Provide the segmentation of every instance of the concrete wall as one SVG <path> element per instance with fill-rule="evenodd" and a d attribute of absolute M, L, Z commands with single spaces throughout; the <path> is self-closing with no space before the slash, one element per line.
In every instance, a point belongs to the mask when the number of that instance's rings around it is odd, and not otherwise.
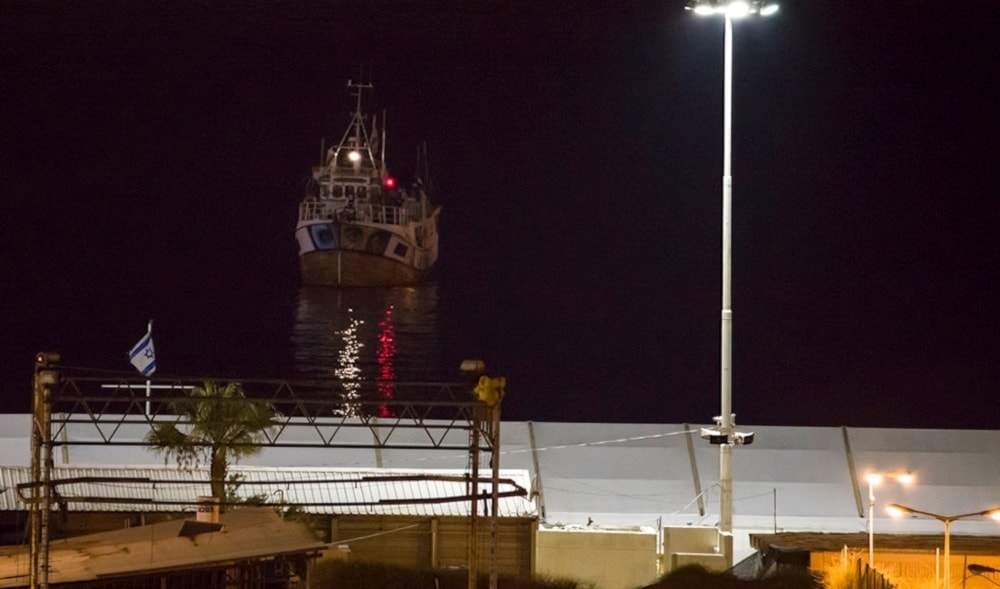
<path fill-rule="evenodd" d="M 430 519 L 418 516 L 338 516 L 329 519 L 328 541 L 348 552 L 351 559 L 384 563 L 407 567 L 428 568 L 468 567 L 469 519 L 465 518 L 446 517 Z M 498 574 L 524 578 L 531 577 L 534 568 L 532 544 L 537 523 L 533 518 L 502 518 L 498 521 L 496 538 Z M 478 574 L 489 574 L 492 560 L 491 550 L 492 540 L 489 521 L 484 518 L 478 528 L 477 555 Z"/>
<path fill-rule="evenodd" d="M 539 529 L 536 539 L 536 575 L 551 577 L 567 577 L 591 583 L 598 589 L 632 589 L 654 582 L 657 577 L 657 538 L 655 533 L 629 532 L 597 530 L 551 530 Z"/>
<path fill-rule="evenodd" d="M 727 555 L 732 553 L 732 535 L 720 535 L 717 527 L 678 526 L 678 527 L 663 527 L 663 561 L 661 573 L 665 574 L 681 566 L 697 564 L 714 571 L 727 570 L 731 565 Z"/>
<path fill-rule="evenodd" d="M 715 527 L 682 526 L 674 527 L 669 526 L 663 528 L 664 553 L 716 553 L 719 541 L 719 530 Z"/>

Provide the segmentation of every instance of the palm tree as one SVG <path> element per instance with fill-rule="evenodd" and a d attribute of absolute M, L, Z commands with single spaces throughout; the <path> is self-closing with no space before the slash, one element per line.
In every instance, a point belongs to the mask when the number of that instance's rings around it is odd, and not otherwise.
<path fill-rule="evenodd" d="M 189 470 L 207 463 L 210 469 L 212 495 L 220 500 L 225 497 L 225 487 L 230 460 L 237 461 L 242 457 L 259 453 L 261 449 L 259 445 L 267 430 L 277 425 L 275 410 L 270 403 L 246 399 L 242 386 L 238 381 L 220 385 L 214 381 L 205 381 L 203 385 L 193 389 L 190 397 L 170 403 L 170 407 L 180 418 L 181 429 L 174 423 L 156 424 L 146 437 L 145 442 L 157 452 L 165 454 L 165 460 L 175 457 L 180 468 Z"/>

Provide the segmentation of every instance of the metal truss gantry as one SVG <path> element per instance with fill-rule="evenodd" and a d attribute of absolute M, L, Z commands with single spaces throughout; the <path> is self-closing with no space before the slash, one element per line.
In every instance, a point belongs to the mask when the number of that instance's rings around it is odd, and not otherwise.
<path fill-rule="evenodd" d="M 491 588 L 496 586 L 496 522 L 500 496 L 526 495 L 524 488 L 499 493 L 500 393 L 490 398 L 477 397 L 486 376 L 474 391 L 474 382 L 424 382 L 243 380 L 231 378 L 189 377 L 148 379 L 94 376 L 86 370 L 60 366 L 58 353 L 37 353 L 35 360 L 32 439 L 32 484 L 18 491 L 30 508 L 30 588 L 48 588 L 49 520 L 56 487 L 62 482 L 52 478 L 54 448 L 65 446 L 147 445 L 143 437 L 135 437 L 136 427 L 152 429 L 168 423 L 182 429 L 194 423 L 172 411 L 177 404 L 191 399 L 191 391 L 208 381 L 241 383 L 246 398 L 218 402 L 243 402 L 247 399 L 267 403 L 276 411 L 276 425 L 261 432 L 261 439 L 253 446 L 281 448 L 440 450 L 468 452 L 467 495 L 456 499 L 470 501 L 469 571 L 470 587 L 475 587 L 477 552 L 479 483 L 491 483 Z M 489 451 L 492 474 L 488 479 L 480 477 L 479 454 Z M 88 436 L 70 435 L 84 428 Z"/>

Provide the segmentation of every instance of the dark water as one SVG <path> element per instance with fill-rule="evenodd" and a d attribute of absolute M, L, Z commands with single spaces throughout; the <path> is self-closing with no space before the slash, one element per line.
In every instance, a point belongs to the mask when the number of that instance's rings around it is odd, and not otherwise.
<path fill-rule="evenodd" d="M 156 377 L 310 380 L 355 379 L 397 383 L 456 382 L 465 379 L 458 369 L 464 359 L 484 359 L 490 372 L 507 376 L 516 393 L 507 417 L 531 418 L 531 411 L 551 404 L 548 419 L 564 418 L 573 412 L 561 406 L 565 397 L 547 393 L 571 371 L 557 366 L 578 361 L 571 348 L 585 345 L 578 335 L 559 347 L 551 341 L 568 333 L 552 329 L 543 318 L 547 311 L 529 312 L 508 290 L 517 288 L 515 280 L 494 286 L 472 274 L 444 268 L 429 282 L 413 287 L 344 289 L 300 286 L 294 253 L 265 268 L 244 266 L 237 255 L 228 256 L 226 264 L 207 263 L 196 259 L 173 261 L 181 269 L 168 277 L 131 270 L 129 259 L 106 270 L 97 265 L 75 271 L 67 264 L 59 267 L 62 280 L 51 288 L 12 289 L 5 292 L 3 312 L 4 353 L 0 358 L 3 411 L 29 412 L 33 358 L 36 351 L 57 351 L 66 370 L 115 378 L 139 376 L 127 359 L 127 351 L 142 337 L 151 318 L 157 361 Z"/>
<path fill-rule="evenodd" d="M 305 287 L 286 283 L 276 288 L 235 296 L 222 289 L 187 297 L 165 292 L 149 305 L 158 364 L 156 376 L 225 376 L 243 378 L 302 380 L 329 379 L 458 380 L 459 353 L 441 342 L 447 336 L 439 285 L 435 281 L 415 287 L 356 289 Z M 133 370 L 124 354 L 146 330 L 146 321 L 135 315 L 135 308 L 126 313 L 136 318 L 126 324 L 115 301 L 96 299 L 76 307 L 66 306 L 45 330 L 59 331 L 52 347 L 61 352 L 63 365 L 127 373 Z M 23 364 L 30 369 L 30 355 Z"/>
<path fill-rule="evenodd" d="M 297 294 L 291 338 L 292 372 L 296 378 L 345 378 L 389 380 L 454 379 L 457 366 L 448 366 L 438 337 L 441 325 L 437 282 L 413 287 L 360 289 L 342 289 L 319 287 L 302 287 Z"/>
<path fill-rule="evenodd" d="M 508 377 L 508 395 L 504 407 L 504 418 L 543 421 L 676 421 L 666 409 L 663 394 L 670 386 L 648 386 L 660 356 L 653 313 L 640 304 L 616 306 L 608 296 L 594 305 L 563 275 L 549 274 L 532 265 L 512 269 L 493 264 L 467 264 L 461 253 L 449 250 L 452 261 L 442 264 L 433 280 L 415 287 L 343 289 L 301 286 L 291 245 L 278 255 L 263 256 L 264 266 L 244 263 L 238 252 L 222 252 L 221 261 L 175 253 L 155 259 L 159 271 L 141 270 L 143 262 L 121 257 L 115 266 L 60 264 L 58 283 L 7 290 L 3 301 L 4 353 L 0 358 L 3 412 L 29 412 L 34 353 L 41 351 L 59 351 L 63 367 L 119 378 L 139 376 L 127 360 L 127 352 L 140 338 L 152 318 L 158 377 L 306 380 L 345 378 L 398 383 L 457 382 L 465 378 L 458 369 L 463 359 L 482 359 L 489 373 Z M 716 398 L 713 390 L 704 399 L 702 413 L 710 414 Z M 697 404 L 678 405 L 678 414 L 697 411 Z M 466 257 L 483 260 L 481 252 Z M 715 367 L 707 365 L 709 380 Z"/>

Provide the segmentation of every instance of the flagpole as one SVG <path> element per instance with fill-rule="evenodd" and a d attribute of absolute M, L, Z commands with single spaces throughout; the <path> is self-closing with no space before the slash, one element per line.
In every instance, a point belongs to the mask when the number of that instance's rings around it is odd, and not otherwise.
<path fill-rule="evenodd" d="M 146 383 L 146 398 L 145 411 L 147 418 L 151 413 L 151 381 L 147 376 Z M 149 319 L 147 333 L 151 336 L 153 320 Z"/>

